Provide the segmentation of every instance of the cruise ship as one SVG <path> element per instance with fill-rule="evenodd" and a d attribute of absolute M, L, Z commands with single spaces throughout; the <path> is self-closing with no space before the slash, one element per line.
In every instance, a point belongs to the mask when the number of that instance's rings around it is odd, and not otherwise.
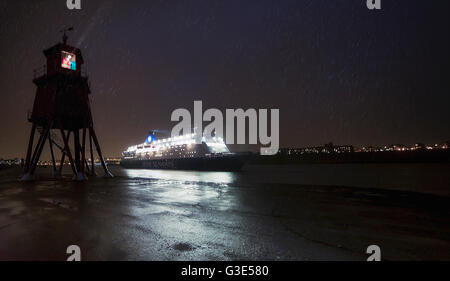
<path fill-rule="evenodd" d="M 122 159 L 120 163 L 124 168 L 145 169 L 165 169 L 188 170 L 215 171 L 240 171 L 249 155 L 241 154 L 231 153 L 221 137 L 213 137 L 208 139 L 202 138 L 201 145 L 195 142 L 196 134 L 188 134 L 180 136 L 162 139 L 157 139 L 152 132 L 147 137 L 144 143 L 128 147 L 128 149 L 122 153 Z"/>

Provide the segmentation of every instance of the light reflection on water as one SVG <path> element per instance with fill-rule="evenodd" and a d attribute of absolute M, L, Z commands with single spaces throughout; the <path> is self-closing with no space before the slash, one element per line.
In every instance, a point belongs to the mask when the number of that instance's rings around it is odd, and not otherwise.
<path fill-rule="evenodd" d="M 140 178 L 158 181 L 160 179 L 184 182 L 194 182 L 200 184 L 223 184 L 243 187 L 244 186 L 258 187 L 263 185 L 275 188 L 280 185 L 339 186 L 378 188 L 410 191 L 450 196 L 450 175 L 449 171 L 450 163 L 399 163 L 397 164 L 333 164 L 289 165 L 248 165 L 239 173 L 228 172 L 173 171 L 169 170 L 124 170 L 120 172 L 131 178 Z"/>
<path fill-rule="evenodd" d="M 162 209 L 172 207 L 185 204 L 198 206 L 214 204 L 217 209 L 221 210 L 225 210 L 235 206 L 235 199 L 230 198 L 229 189 L 229 184 L 235 181 L 236 175 L 232 172 L 217 172 L 166 170 L 125 169 L 121 170 L 127 178 L 135 180 L 133 184 L 128 184 L 128 187 L 132 189 L 136 192 L 142 192 L 155 203 L 165 204 L 166 206 Z M 135 213 L 147 212 L 149 207 L 144 205 L 132 211 Z M 164 207 L 159 205 L 158 209 Z M 155 209 L 155 206 L 150 207 Z"/>
<path fill-rule="evenodd" d="M 166 170 L 136 169 L 124 169 L 126 176 L 130 178 L 155 179 L 159 179 L 179 181 L 196 182 L 204 182 L 223 183 L 228 184 L 233 182 L 236 178 L 235 174 L 231 172 L 215 172 L 193 171 Z"/>

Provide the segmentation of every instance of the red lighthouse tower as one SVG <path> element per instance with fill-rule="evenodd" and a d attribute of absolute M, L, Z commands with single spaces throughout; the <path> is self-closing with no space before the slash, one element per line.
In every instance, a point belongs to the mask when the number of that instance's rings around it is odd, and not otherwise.
<path fill-rule="evenodd" d="M 71 29 L 64 30 L 63 41 L 43 51 L 47 61 L 46 66 L 35 74 L 33 81 L 37 88 L 32 112 L 28 119 L 32 124 L 31 132 L 25 162 L 23 180 L 33 180 L 36 168 L 45 144 L 48 140 L 52 159 L 53 168 L 55 173 L 61 173 L 64 162 L 67 156 L 74 175 L 78 181 L 86 179 L 88 174 L 95 176 L 93 144 L 94 144 L 100 161 L 107 176 L 112 177 L 103 158 L 100 146 L 94 130 L 89 98 L 90 90 L 88 78 L 82 75 L 83 58 L 80 49 L 68 45 L 66 31 Z M 61 157 L 59 170 L 55 159 L 54 146 L 61 150 Z M 90 159 L 90 165 L 86 156 L 86 139 L 89 133 Z M 37 131 L 40 139 L 34 147 L 33 143 Z M 58 134 L 62 140 L 57 142 Z M 73 139 L 72 147 L 70 144 L 72 135 Z"/>

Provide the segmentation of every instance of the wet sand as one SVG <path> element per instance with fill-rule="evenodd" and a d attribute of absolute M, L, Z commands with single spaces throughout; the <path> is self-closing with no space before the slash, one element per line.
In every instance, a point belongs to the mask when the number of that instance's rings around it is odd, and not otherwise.
<path fill-rule="evenodd" d="M 73 244 L 80 245 L 83 260 L 366 260 L 366 247 L 375 244 L 381 246 L 382 260 L 419 260 L 450 259 L 450 197 L 440 194 L 429 194 L 396 189 L 303 184 L 280 180 L 256 182 L 247 178 L 259 174 L 252 169 L 239 173 L 170 171 L 124 170 L 119 167 L 111 167 L 116 177 L 112 179 L 91 178 L 86 182 L 74 182 L 69 178 L 54 180 L 49 175 L 50 169 L 40 169 L 41 180 L 31 183 L 19 182 L 20 169 L 0 170 L 0 260 L 66 260 L 66 247 Z"/>

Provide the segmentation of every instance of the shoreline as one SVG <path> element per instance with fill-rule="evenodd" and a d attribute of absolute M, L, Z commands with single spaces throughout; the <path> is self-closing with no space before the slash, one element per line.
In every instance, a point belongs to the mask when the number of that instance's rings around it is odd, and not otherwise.
<path fill-rule="evenodd" d="M 228 173 L 201 173 L 182 171 L 155 171 L 147 177 L 134 176 L 114 166 L 115 179 L 105 179 L 101 177 L 92 178 L 85 182 L 48 179 L 31 183 L 17 182 L 18 170 L 1 171 L 0 179 L 0 239 L 5 242 L 0 246 L 0 260 L 65 260 L 65 244 L 79 243 L 85 260 L 365 260 L 365 248 L 372 244 L 381 245 L 383 260 L 450 260 L 450 197 L 408 191 L 340 186 L 303 185 L 297 184 L 243 182 L 238 179 L 225 177 Z M 178 251 L 180 242 L 189 246 L 189 251 Z"/>

